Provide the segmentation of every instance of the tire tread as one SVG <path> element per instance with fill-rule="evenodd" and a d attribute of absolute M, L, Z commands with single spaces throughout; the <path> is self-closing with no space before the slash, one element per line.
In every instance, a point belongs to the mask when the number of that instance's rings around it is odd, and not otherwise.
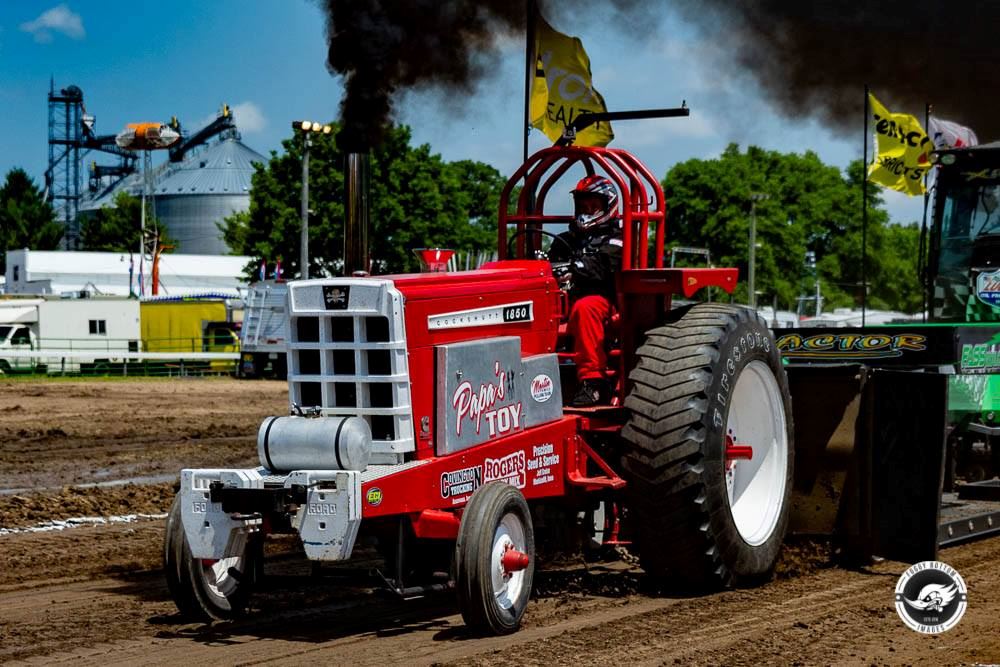
<path fill-rule="evenodd" d="M 697 589 L 714 589 L 739 583 L 740 576 L 729 564 L 739 546 L 730 536 L 713 528 L 716 509 L 706 500 L 710 491 L 706 477 L 705 443 L 709 427 L 709 390 L 713 381 L 713 369 L 719 360 L 725 339 L 743 323 L 764 324 L 752 310 L 721 304 L 695 304 L 674 321 L 650 330 L 643 345 L 636 352 L 637 363 L 630 373 L 631 390 L 624 404 L 631 414 L 621 434 L 624 445 L 623 465 L 629 484 L 632 510 L 636 513 L 636 530 L 641 564 L 647 572 L 658 578 L 668 574 Z"/>

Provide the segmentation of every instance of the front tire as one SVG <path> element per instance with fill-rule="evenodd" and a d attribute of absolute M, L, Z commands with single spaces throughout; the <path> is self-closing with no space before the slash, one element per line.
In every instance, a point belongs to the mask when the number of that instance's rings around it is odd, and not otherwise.
<path fill-rule="evenodd" d="M 164 546 L 164 569 L 169 590 L 176 605 L 183 616 L 201 621 L 228 620 L 242 616 L 245 612 L 250 595 L 262 572 L 263 558 L 263 542 L 255 537 L 248 538 L 243 547 L 221 559 L 214 561 L 193 558 L 184 533 L 181 517 L 180 496 L 176 496 L 167 519 Z"/>
<path fill-rule="evenodd" d="M 636 516 L 636 535 L 643 569 L 655 577 L 670 575 L 685 586 L 706 589 L 754 583 L 771 576 L 787 527 L 793 468 L 793 436 L 787 380 L 773 336 L 754 310 L 719 304 L 697 304 L 675 322 L 648 332 L 646 342 L 637 352 L 638 363 L 630 375 L 632 387 L 625 404 L 631 414 L 622 434 L 626 449 L 624 465 L 629 481 L 630 501 Z M 740 446 L 752 448 L 750 459 L 735 458 Z"/>
<path fill-rule="evenodd" d="M 531 517 L 527 503 L 518 489 L 501 482 L 490 482 L 477 489 L 464 510 L 456 544 L 457 579 L 456 584 L 461 612 L 466 625 L 475 632 L 497 635 L 509 634 L 517 630 L 530 598 L 535 562 L 535 545 Z M 505 566 L 504 557 L 511 551 L 527 556 L 527 564 L 515 570 Z"/>

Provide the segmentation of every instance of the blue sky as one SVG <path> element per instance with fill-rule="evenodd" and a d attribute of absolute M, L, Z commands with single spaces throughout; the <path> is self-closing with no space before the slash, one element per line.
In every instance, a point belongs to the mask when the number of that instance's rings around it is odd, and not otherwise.
<path fill-rule="evenodd" d="M 127 122 L 161 120 L 176 115 L 190 131 L 211 119 L 224 101 L 233 107 L 245 144 L 266 155 L 290 135 L 293 119 L 331 120 L 336 118 L 342 83 L 326 71 L 325 21 L 318 4 L 305 0 L 174 0 L 168 3 L 7 0 L 0 2 L 0 104 L 5 130 L 0 136 L 0 175 L 15 166 L 23 167 L 41 185 L 47 164 L 47 95 L 51 75 L 58 89 L 74 83 L 82 89 L 88 113 L 96 115 L 98 133 L 117 133 Z M 843 167 L 861 154 L 861 117 L 856 137 L 837 136 L 811 120 L 785 119 L 758 94 L 756 84 L 720 63 L 717 40 L 702 40 L 664 9 L 640 26 L 650 37 L 629 36 L 637 25 L 615 30 L 616 17 L 560 14 L 548 18 L 557 30 L 580 37 L 591 58 L 595 84 L 611 110 L 678 106 L 683 99 L 692 110 L 690 118 L 617 123 L 614 146 L 632 150 L 661 178 L 674 163 L 691 158 L 715 158 L 730 141 L 786 152 L 815 151 L 825 163 Z M 520 164 L 522 153 L 523 77 L 523 36 L 501 40 L 498 67 L 471 95 L 443 97 L 432 92 L 409 92 L 397 101 L 397 120 L 411 126 L 416 143 L 428 143 L 447 160 L 477 159 L 508 173 Z M 893 220 L 908 223 L 921 218 L 922 200 L 888 192 L 885 198 Z M 529 147 L 536 150 L 548 144 L 541 133 L 533 131 Z"/>

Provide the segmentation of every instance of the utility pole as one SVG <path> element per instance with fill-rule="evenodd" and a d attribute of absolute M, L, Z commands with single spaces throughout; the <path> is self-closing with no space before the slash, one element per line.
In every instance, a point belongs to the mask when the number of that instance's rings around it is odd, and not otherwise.
<path fill-rule="evenodd" d="M 300 264 L 301 278 L 304 280 L 309 278 L 308 238 L 308 221 L 309 215 L 308 211 L 309 201 L 309 159 L 310 137 L 308 132 L 303 132 L 302 182 L 301 195 L 301 227 L 300 250 Z"/>
<path fill-rule="evenodd" d="M 812 276 L 813 284 L 813 296 L 799 296 L 798 303 L 797 313 L 801 318 L 806 307 L 806 301 L 812 301 L 815 305 L 815 316 L 818 317 L 823 314 L 823 294 L 820 290 L 819 277 L 819 269 L 816 264 L 816 252 L 812 250 L 806 251 L 806 268 Z"/>
<path fill-rule="evenodd" d="M 753 193 L 750 195 L 751 205 L 749 234 L 748 281 L 748 305 L 752 308 L 756 308 L 755 279 L 755 261 L 756 239 L 756 202 L 767 199 L 769 195 L 762 193 Z"/>
<path fill-rule="evenodd" d="M 309 121 L 293 121 L 292 125 L 293 129 L 300 131 L 303 137 L 302 175 L 301 204 L 300 269 L 301 279 L 309 279 L 308 235 L 309 211 L 309 152 L 311 144 L 310 133 L 320 133 L 328 136 L 332 130 L 331 126 Z"/>
<path fill-rule="evenodd" d="M 142 183 L 143 183 L 140 207 L 140 235 L 139 252 L 140 258 L 139 271 L 137 283 L 137 292 L 140 297 L 144 295 L 144 284 L 142 276 L 146 251 L 146 207 L 149 179 L 149 172 L 151 160 L 150 156 L 150 152 L 147 150 L 143 152 L 143 170 Z"/>

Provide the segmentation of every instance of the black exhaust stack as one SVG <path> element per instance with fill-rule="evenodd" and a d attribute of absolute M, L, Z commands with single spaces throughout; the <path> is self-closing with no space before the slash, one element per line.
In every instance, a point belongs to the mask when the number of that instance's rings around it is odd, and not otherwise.
<path fill-rule="evenodd" d="M 370 271 L 368 241 L 370 192 L 370 152 L 346 152 L 344 166 L 344 191 L 345 195 L 344 210 L 344 276 L 350 276 L 360 272 L 366 274 Z"/>

